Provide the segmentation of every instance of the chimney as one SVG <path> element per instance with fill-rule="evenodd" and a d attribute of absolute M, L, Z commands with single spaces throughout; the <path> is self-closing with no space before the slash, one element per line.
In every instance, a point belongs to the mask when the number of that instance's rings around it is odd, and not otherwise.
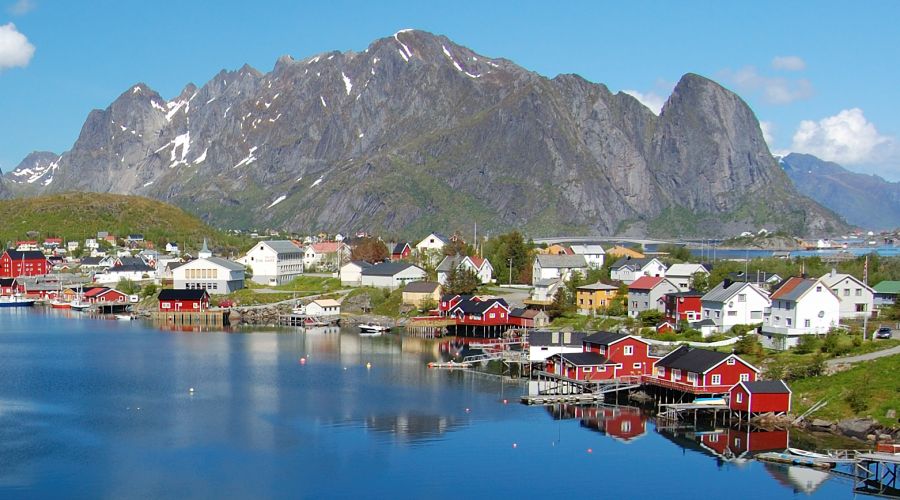
<path fill-rule="evenodd" d="M 833 267 L 831 271 L 831 276 L 832 278 L 836 276 L 837 272 L 835 268 Z"/>
<path fill-rule="evenodd" d="M 733 283 L 733 282 L 731 279 L 727 278 L 723 280 L 723 287 L 726 289 L 730 287 Z"/>

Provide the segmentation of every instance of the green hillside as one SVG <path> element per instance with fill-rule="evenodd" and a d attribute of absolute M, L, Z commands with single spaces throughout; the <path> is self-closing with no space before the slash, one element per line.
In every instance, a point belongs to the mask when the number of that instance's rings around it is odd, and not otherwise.
<path fill-rule="evenodd" d="M 93 193 L 66 193 L 55 195 L 0 201 L 0 243 L 5 244 L 11 241 L 27 239 L 43 240 L 48 237 L 58 237 L 83 243 L 85 238 L 93 238 L 99 230 L 123 238 L 130 234 L 143 234 L 146 239 L 160 246 L 168 242 L 177 242 L 183 250 L 198 250 L 205 237 L 211 246 L 223 253 L 230 250 L 239 251 L 244 244 L 242 238 L 213 229 L 197 218 L 174 206 L 144 197 Z"/>

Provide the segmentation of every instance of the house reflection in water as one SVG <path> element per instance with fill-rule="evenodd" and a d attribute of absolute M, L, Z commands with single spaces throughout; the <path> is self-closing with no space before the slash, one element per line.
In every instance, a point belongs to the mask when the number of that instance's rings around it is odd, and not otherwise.
<path fill-rule="evenodd" d="M 394 440 L 402 443 L 415 444 L 423 444 L 440 438 L 447 432 L 468 424 L 467 419 L 448 416 L 408 413 L 393 415 L 371 415 L 365 419 L 365 425 L 367 429 L 390 436 Z"/>
<path fill-rule="evenodd" d="M 776 481 L 785 486 L 792 489 L 794 493 L 803 493 L 810 495 L 816 491 L 824 482 L 830 478 L 829 472 L 812 468 L 799 466 L 791 466 L 768 463 L 763 464 L 765 469 Z"/>
<path fill-rule="evenodd" d="M 705 431 L 694 429 L 668 428 L 660 426 L 656 430 L 663 436 L 686 449 L 691 449 L 715 457 L 720 465 L 726 463 L 743 465 L 756 454 L 767 451 L 783 451 L 788 447 L 789 435 L 787 430 L 774 430 L 752 429 L 745 427 L 737 429 L 733 428 L 715 429 Z"/>
<path fill-rule="evenodd" d="M 621 442 L 628 443 L 646 434 L 646 418 L 639 408 L 628 406 L 613 406 L 609 405 L 589 406 L 564 405 L 560 406 L 547 406 L 548 410 L 555 419 L 580 419 L 581 426 L 601 433 Z"/>

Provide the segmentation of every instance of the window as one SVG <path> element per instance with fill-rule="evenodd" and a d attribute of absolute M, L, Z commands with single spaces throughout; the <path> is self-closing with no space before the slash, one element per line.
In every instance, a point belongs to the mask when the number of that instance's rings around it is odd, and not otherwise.
<path fill-rule="evenodd" d="M 599 372 L 606 372 L 606 366 L 599 366 L 596 371 Z"/>
<path fill-rule="evenodd" d="M 786 324 L 788 327 L 792 326 L 792 318 L 786 318 Z"/>
<path fill-rule="evenodd" d="M 822 287 L 821 286 L 817 286 L 816 288 L 816 292 L 820 292 L 822 291 Z"/>
<path fill-rule="evenodd" d="M 593 370 L 591 366 L 586 366 L 581 370 L 585 373 L 588 373 L 593 371 Z"/>
<path fill-rule="evenodd" d="M 665 367 L 657 367 L 657 376 L 660 377 L 664 377 L 665 375 Z"/>
<path fill-rule="evenodd" d="M 634 350 L 633 346 L 628 345 L 624 347 L 624 355 L 629 356 L 633 355 L 633 350 Z"/>
<path fill-rule="evenodd" d="M 689 383 L 694 384 L 696 384 L 697 378 L 697 374 L 690 371 L 687 375 L 687 379 Z"/>
<path fill-rule="evenodd" d="M 833 290 L 832 288 L 832 292 L 836 295 L 839 295 L 839 290 L 838 288 L 834 288 Z"/>
<path fill-rule="evenodd" d="M 704 309 L 704 311 L 703 313 L 705 318 L 709 318 L 710 314 L 710 311 L 708 309 Z"/>
<path fill-rule="evenodd" d="M 630 432 L 631 428 L 631 422 L 626 420 L 621 423 L 621 427 L 620 428 L 621 432 L 625 433 Z"/>
<path fill-rule="evenodd" d="M 680 380 L 681 378 L 681 371 L 678 369 L 673 369 L 672 372 L 672 379 L 675 380 Z"/>
<path fill-rule="evenodd" d="M 495 313 L 490 313 L 489 317 L 491 318 L 495 318 Z"/>
<path fill-rule="evenodd" d="M 746 302 L 746 294 L 738 294 L 738 301 L 739 303 Z"/>
<path fill-rule="evenodd" d="M 738 403 L 742 403 L 743 401 L 743 393 L 739 392 L 737 392 L 736 395 L 736 402 Z"/>
<path fill-rule="evenodd" d="M 804 327 L 807 328 L 811 327 L 811 321 L 809 319 L 805 319 L 804 322 Z"/>
<path fill-rule="evenodd" d="M 749 381 L 750 375 L 749 377 L 749 373 L 744 373 L 740 374 L 740 381 L 744 382 Z"/>
<path fill-rule="evenodd" d="M 726 362 L 727 365 L 731 366 L 735 365 L 736 361 L 735 358 L 731 357 L 733 358 L 729 358 Z"/>
<path fill-rule="evenodd" d="M 717 311 L 719 310 L 715 311 L 715 318 L 720 318 L 721 311 Z"/>
<path fill-rule="evenodd" d="M 737 311 L 729 310 L 731 311 L 727 311 L 727 316 L 730 317 L 736 317 L 737 315 Z"/>
<path fill-rule="evenodd" d="M 850 289 L 848 288 L 846 288 L 842 291 L 844 291 L 843 295 L 846 296 L 850 296 Z"/>
<path fill-rule="evenodd" d="M 859 297 L 862 296 L 862 289 L 860 288 L 856 288 L 855 291 L 855 296 Z"/>
<path fill-rule="evenodd" d="M 164 309 L 169 309 L 171 308 L 171 304 L 167 302 L 165 302 L 161 304 L 161 308 Z"/>
<path fill-rule="evenodd" d="M 855 308 L 856 312 L 866 312 L 867 310 L 867 304 L 865 303 L 857 303 L 856 305 L 855 303 Z"/>
<path fill-rule="evenodd" d="M 717 374 L 711 376 L 711 384 L 714 385 L 720 385 L 721 383 L 721 375 Z"/>
<path fill-rule="evenodd" d="M 633 369 L 641 369 L 642 367 L 642 363 L 638 363 L 640 362 L 636 363 L 633 363 Z"/>

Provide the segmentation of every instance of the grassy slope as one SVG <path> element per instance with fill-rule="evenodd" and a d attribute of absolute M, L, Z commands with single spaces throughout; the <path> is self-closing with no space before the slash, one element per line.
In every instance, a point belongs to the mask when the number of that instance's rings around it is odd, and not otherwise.
<path fill-rule="evenodd" d="M 69 240 L 82 241 L 86 238 L 94 237 L 98 231 L 106 231 L 121 237 L 137 233 L 143 234 L 146 239 L 157 243 L 164 240 L 177 242 L 191 249 L 198 249 L 204 238 L 208 238 L 211 245 L 237 248 L 242 246 L 242 240 L 211 228 L 195 217 L 174 206 L 144 197 L 91 193 L 66 193 L 55 195 L 0 201 L 0 243 L 21 239 L 35 239 L 26 237 L 29 231 L 39 232 L 38 240 L 48 237 L 59 237 Z"/>

